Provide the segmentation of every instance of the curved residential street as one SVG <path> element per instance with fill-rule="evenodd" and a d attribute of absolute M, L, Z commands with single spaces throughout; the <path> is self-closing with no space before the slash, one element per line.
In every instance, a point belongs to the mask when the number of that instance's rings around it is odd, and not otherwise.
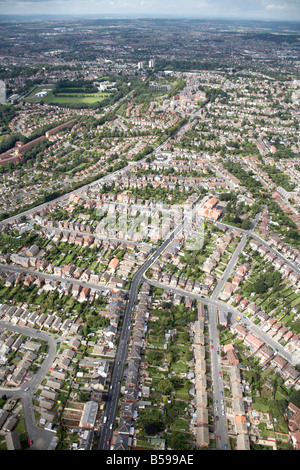
<path fill-rule="evenodd" d="M 52 337 L 54 336 L 42 331 L 39 332 L 35 329 L 12 324 L 8 322 L 0 321 L 0 328 L 42 340 L 46 342 L 48 346 L 46 356 L 37 372 L 30 381 L 19 387 L 11 388 L 0 387 L 0 393 L 10 397 L 21 398 L 23 409 L 23 413 L 28 441 L 33 440 L 32 449 L 37 450 L 47 450 L 54 436 L 53 432 L 45 430 L 37 426 L 34 411 L 33 398 L 37 389 L 49 370 L 52 364 L 56 354 L 56 340 Z"/>

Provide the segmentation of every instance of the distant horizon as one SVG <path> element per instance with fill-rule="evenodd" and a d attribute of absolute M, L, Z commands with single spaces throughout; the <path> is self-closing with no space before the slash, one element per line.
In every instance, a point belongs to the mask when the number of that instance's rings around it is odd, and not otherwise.
<path fill-rule="evenodd" d="M 300 4 L 299 0 L 197 0 L 187 0 L 183 3 L 179 0 L 60 0 L 0 0 L 0 16 L 20 17 L 27 16 L 40 17 L 45 15 L 53 17 L 59 16 L 76 17 L 89 17 L 94 16 L 121 18 L 179 18 L 200 20 L 245 21 L 274 21 L 279 22 L 283 21 L 300 22 Z"/>
<path fill-rule="evenodd" d="M 246 22 L 277 23 L 300 23 L 300 19 L 294 19 L 262 18 L 233 17 L 211 16 L 211 17 L 183 15 L 176 14 L 172 15 L 162 14 L 132 14 L 102 13 L 95 13 L 91 14 L 83 13 L 37 13 L 39 14 L 31 13 L 14 14 L 12 13 L 4 13 L 0 12 L 0 18 L 4 17 L 17 18 L 41 18 L 50 17 L 54 19 L 63 17 L 74 18 L 87 18 L 96 19 L 98 18 L 105 19 L 165 19 L 174 20 L 179 19 L 190 20 L 213 21 L 218 21 L 235 22 L 242 21 Z"/>

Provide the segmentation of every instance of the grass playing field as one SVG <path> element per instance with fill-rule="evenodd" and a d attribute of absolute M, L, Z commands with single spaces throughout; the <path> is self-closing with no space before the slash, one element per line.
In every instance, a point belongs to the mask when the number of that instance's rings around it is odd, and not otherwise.
<path fill-rule="evenodd" d="M 93 93 L 67 93 L 54 95 L 51 90 L 51 87 L 44 86 L 38 86 L 30 93 L 26 99 L 27 102 L 36 103 L 42 101 L 47 104 L 51 103 L 60 105 L 79 104 L 93 104 L 97 102 L 101 102 L 103 99 L 107 98 L 112 94 L 103 92 Z M 42 97 L 37 97 L 36 94 L 43 91 L 47 91 L 47 95 Z"/>

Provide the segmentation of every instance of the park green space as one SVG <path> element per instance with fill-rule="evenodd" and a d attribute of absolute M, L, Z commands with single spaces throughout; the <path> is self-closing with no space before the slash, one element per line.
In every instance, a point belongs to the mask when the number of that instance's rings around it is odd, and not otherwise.
<path fill-rule="evenodd" d="M 41 101 L 47 104 L 84 104 L 94 104 L 100 102 L 104 99 L 108 98 L 112 95 L 109 93 L 105 93 L 101 92 L 95 93 L 59 93 L 55 95 L 52 91 L 53 87 L 42 86 L 38 86 L 29 94 L 26 100 L 32 103 L 37 103 Z M 35 97 L 36 94 L 43 90 L 49 90 L 45 97 Z"/>

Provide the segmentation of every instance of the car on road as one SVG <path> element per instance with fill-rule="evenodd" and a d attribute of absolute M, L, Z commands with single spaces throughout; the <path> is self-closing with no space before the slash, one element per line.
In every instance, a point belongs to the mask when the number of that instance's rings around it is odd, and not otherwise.
<path fill-rule="evenodd" d="M 106 444 L 107 445 L 109 446 L 110 444 L 110 439 L 107 439 Z"/>
<path fill-rule="evenodd" d="M 29 445 L 32 445 L 33 444 L 33 440 L 31 438 L 29 441 Z"/>
<path fill-rule="evenodd" d="M 24 390 L 24 392 L 27 392 L 29 389 L 29 387 L 26 387 Z"/>
<path fill-rule="evenodd" d="M 219 442 L 221 439 L 221 438 L 218 434 L 217 438 Z"/>

